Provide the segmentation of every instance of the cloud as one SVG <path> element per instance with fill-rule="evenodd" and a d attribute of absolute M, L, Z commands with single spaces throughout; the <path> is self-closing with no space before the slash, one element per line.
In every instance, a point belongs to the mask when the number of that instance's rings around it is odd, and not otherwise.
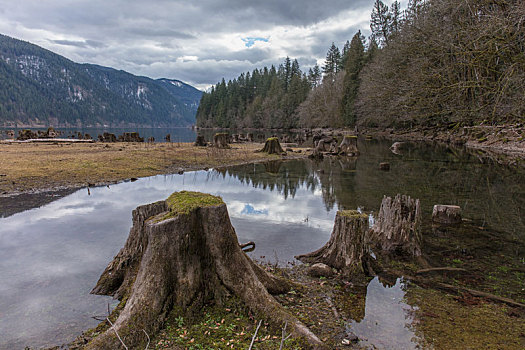
<path fill-rule="evenodd" d="M 228 80 L 236 77 L 242 72 L 272 64 L 279 65 L 286 56 L 298 59 L 304 71 L 317 62 L 321 64 L 332 41 L 340 47 L 360 29 L 367 35 L 369 26 L 368 22 L 373 0 L 333 0 L 329 3 L 321 3 L 317 0 L 290 1 L 270 0 L 263 1 L 233 0 L 227 1 L 207 0 L 191 3 L 180 0 L 158 0 L 145 3 L 138 0 L 50 0 L 46 1 L 34 0 L 14 1 L 0 0 L 0 33 L 37 44 L 77 62 L 98 64 L 156 78 L 177 78 L 199 87 L 208 87 L 224 77 Z"/>

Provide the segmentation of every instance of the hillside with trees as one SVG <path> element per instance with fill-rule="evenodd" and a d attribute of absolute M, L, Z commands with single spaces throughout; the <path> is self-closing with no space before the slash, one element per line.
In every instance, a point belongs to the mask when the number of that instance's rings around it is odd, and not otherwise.
<path fill-rule="evenodd" d="M 155 80 L 145 77 L 136 76 L 126 72 L 91 64 L 78 64 L 52 52 L 27 42 L 0 35 L 0 126 L 10 127 L 26 125 L 31 126 L 70 126 L 79 127 L 108 125 L 113 127 L 122 126 L 165 127 L 188 126 L 194 124 L 196 111 L 202 92 L 180 81 L 164 79 Z"/>
<path fill-rule="evenodd" d="M 257 69 L 227 83 L 223 81 L 203 95 L 197 115 L 197 125 L 204 127 L 250 127 L 259 128 L 346 127 L 362 126 L 386 128 L 436 127 L 458 125 L 521 123 L 525 120 L 525 2 L 516 0 L 468 0 L 458 3 L 452 0 L 410 0 L 406 9 L 402 9 L 396 0 L 389 6 L 379 0 L 375 0 L 370 23 L 371 34 L 368 40 L 359 31 L 340 49 L 332 42 L 321 70 L 317 65 L 304 74 L 299 68 L 299 63 L 288 58 L 278 67 Z"/>

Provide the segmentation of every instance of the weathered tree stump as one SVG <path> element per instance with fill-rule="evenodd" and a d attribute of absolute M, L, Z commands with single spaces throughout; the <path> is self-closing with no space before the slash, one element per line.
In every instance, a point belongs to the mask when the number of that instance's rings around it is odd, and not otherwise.
<path fill-rule="evenodd" d="M 397 194 L 394 199 L 385 196 L 382 201 L 379 213 L 375 223 L 372 227 L 370 237 L 371 241 L 380 251 L 389 253 L 400 252 L 416 256 L 421 256 L 421 211 L 419 199 L 413 199 L 408 196 Z"/>
<path fill-rule="evenodd" d="M 392 153 L 400 155 L 402 152 L 402 151 L 406 146 L 407 145 L 403 142 L 396 142 L 391 145 L 390 149 Z"/>
<path fill-rule="evenodd" d="M 341 155 L 352 156 L 357 156 L 359 153 L 357 145 L 357 136 L 353 135 L 346 135 L 339 146 Z"/>
<path fill-rule="evenodd" d="M 454 205 L 434 205 L 432 215 L 432 221 L 439 224 L 452 225 L 458 224 L 462 222 L 461 211 L 461 207 Z"/>
<path fill-rule="evenodd" d="M 229 134 L 227 133 L 217 133 L 214 135 L 213 142 L 214 147 L 219 148 L 230 148 L 229 143 L 228 145 L 229 139 Z"/>
<path fill-rule="evenodd" d="M 303 262 L 310 263 L 323 263 L 339 270 L 346 276 L 350 276 L 357 273 L 361 274 L 370 272 L 368 262 L 369 257 L 366 237 L 368 233 L 369 228 L 367 215 L 354 210 L 347 210 L 345 211 L 338 211 L 336 217 L 332 233 L 330 239 L 326 245 L 314 252 L 303 255 L 296 256 L 295 258 Z"/>
<path fill-rule="evenodd" d="M 200 147 L 208 146 L 207 145 L 207 141 L 206 143 L 205 139 L 203 135 L 197 135 L 196 141 L 195 141 L 194 145 Z"/>
<path fill-rule="evenodd" d="M 267 139 L 263 148 L 257 152 L 262 152 L 270 154 L 280 154 L 284 153 L 284 151 L 279 142 L 278 138 L 276 137 L 272 137 Z"/>
<path fill-rule="evenodd" d="M 248 142 L 254 142 L 254 134 L 252 133 L 247 133 L 246 138 Z"/>
<path fill-rule="evenodd" d="M 169 143 L 171 142 L 171 135 L 169 132 L 165 137 L 165 141 Z"/>
<path fill-rule="evenodd" d="M 385 171 L 389 171 L 390 169 L 390 163 L 386 162 L 381 162 L 379 165 L 379 169 Z"/>
<path fill-rule="evenodd" d="M 313 345 L 322 345 L 321 341 L 303 324 L 284 310 L 270 294 L 284 294 L 289 288 L 287 283 L 271 275 L 254 263 L 241 249 L 228 215 L 227 209 L 221 198 L 201 193 L 184 191 L 172 194 L 167 200 L 139 207 L 133 211 L 133 226 L 125 246 L 105 269 L 92 293 L 115 296 L 120 299 L 128 298 L 113 327 L 96 337 L 85 349 L 116 349 L 120 347 L 115 331 L 119 334 L 129 348 L 144 348 L 146 341 L 145 331 L 152 337 L 160 329 L 170 313 L 191 318 L 198 313 L 204 304 L 215 303 L 219 304 L 232 294 L 241 300 L 256 314 L 280 327 L 287 321 L 296 336 L 302 337 Z"/>

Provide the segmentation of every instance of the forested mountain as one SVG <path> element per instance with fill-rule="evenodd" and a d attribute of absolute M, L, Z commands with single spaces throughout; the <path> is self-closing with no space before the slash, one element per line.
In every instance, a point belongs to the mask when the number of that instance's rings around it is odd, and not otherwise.
<path fill-rule="evenodd" d="M 290 59 L 277 68 L 257 70 L 227 83 L 223 81 L 215 86 L 211 92 L 203 95 L 197 118 L 199 126 L 292 128 L 297 127 L 352 127 L 356 125 L 379 127 L 410 128 L 414 126 L 437 127 L 454 125 L 495 124 L 525 122 L 525 2 L 521 0 L 466 0 L 459 3 L 453 0 L 410 0 L 406 9 L 401 9 L 398 0 L 388 6 L 380 0 L 375 0 L 370 21 L 371 36 L 366 40 L 359 31 L 344 46 L 342 52 L 333 42 L 328 51 L 322 71 L 316 65 L 306 75 L 297 68 L 295 85 L 290 84 Z"/>
<path fill-rule="evenodd" d="M 88 64 L 78 64 L 35 45 L 5 36 L 0 35 L 0 126 L 27 125 L 32 126 L 128 126 L 167 127 L 186 126 L 194 124 L 196 109 L 202 93 L 198 90 L 177 80 L 160 79 L 156 80 L 101 66 Z"/>

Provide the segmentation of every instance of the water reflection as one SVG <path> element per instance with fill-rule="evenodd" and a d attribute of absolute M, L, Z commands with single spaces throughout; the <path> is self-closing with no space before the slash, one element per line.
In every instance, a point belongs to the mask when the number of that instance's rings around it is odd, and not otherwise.
<path fill-rule="evenodd" d="M 380 281 L 379 277 L 376 277 L 368 284 L 366 296 L 365 315 L 363 319 L 358 321 L 351 320 L 347 326 L 347 330 L 357 335 L 360 340 L 360 345 L 376 349 L 418 349 L 418 340 L 412 328 L 412 323 L 414 320 L 413 313 L 416 309 L 404 302 L 404 283 L 400 278 L 393 281 L 387 280 Z"/>
<path fill-rule="evenodd" d="M 401 156 L 392 154 L 389 149 L 390 143 L 368 141 L 359 143 L 361 155 L 356 158 L 329 158 L 319 162 L 301 160 L 244 165 L 209 171 L 188 172 L 181 175 L 157 176 L 111 186 L 91 189 L 91 196 L 83 189 L 56 200 L 48 196 L 43 201 L 8 199 L 1 200 L 0 240 L 0 349 L 22 349 L 27 345 L 35 346 L 56 345 L 64 342 L 97 323 L 89 316 L 104 314 L 109 298 L 88 295 L 106 265 L 124 244 L 131 225 L 131 212 L 136 206 L 164 199 L 174 191 L 183 190 L 201 191 L 222 196 L 226 203 L 240 242 L 254 241 L 258 247 L 250 256 L 284 264 L 298 254 L 313 251 L 325 244 L 330 235 L 336 210 L 362 208 L 363 212 L 377 211 L 383 196 L 403 193 L 422 200 L 424 219 L 429 218 L 433 204 L 444 203 L 462 205 L 464 217 L 474 220 L 481 229 L 451 234 L 438 242 L 439 235 L 427 230 L 423 249 L 435 250 L 437 243 L 462 247 L 467 241 L 492 248 L 472 256 L 493 256 L 497 262 L 501 253 L 509 259 L 524 257 L 525 225 L 522 211 L 525 206 L 525 187 L 523 170 L 503 167 L 490 162 L 481 164 L 476 157 L 463 150 L 451 150 L 429 145 L 408 145 Z M 390 281 L 391 288 L 383 289 L 376 278 L 368 287 L 365 321 L 355 322 L 351 327 L 364 332 L 377 321 L 382 334 L 392 334 L 402 339 L 402 344 L 410 344 L 404 325 L 411 320 L 400 321 L 403 310 L 401 281 Z M 378 171 L 379 163 L 387 161 L 391 164 L 390 172 Z M 397 321 L 377 319 L 389 313 L 398 313 Z M 373 336 L 367 336 L 369 342 L 386 341 Z M 485 234 L 487 227 L 498 228 Z M 450 252 L 450 247 L 439 247 Z"/>

